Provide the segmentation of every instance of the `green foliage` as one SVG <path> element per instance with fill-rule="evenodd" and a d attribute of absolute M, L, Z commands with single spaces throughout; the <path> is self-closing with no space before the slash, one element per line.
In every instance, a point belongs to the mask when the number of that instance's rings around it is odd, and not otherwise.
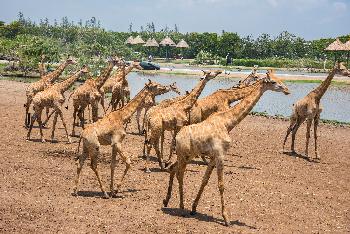
<path fill-rule="evenodd" d="M 195 63 L 198 64 L 207 64 L 209 65 L 216 64 L 216 63 L 219 59 L 219 57 L 211 54 L 212 53 L 201 50 L 197 55 L 195 59 Z"/>
<path fill-rule="evenodd" d="M 147 24 L 138 32 L 134 31 L 131 22 L 129 32 L 117 32 L 107 31 L 100 27 L 100 22 L 94 17 L 84 22 L 80 21 L 76 24 L 65 17 L 51 24 L 47 18 L 41 20 L 38 24 L 28 19 L 20 12 L 17 20 L 9 24 L 0 21 L 0 54 L 19 58 L 22 66 L 27 68 L 36 69 L 41 53 L 45 53 L 51 62 L 57 62 L 61 59 L 59 55 L 64 57 L 70 54 L 77 58 L 81 64 L 85 63 L 92 65 L 92 69 L 98 71 L 108 56 L 114 55 L 123 56 L 126 60 L 144 59 L 150 54 L 156 57 L 165 57 L 166 49 L 163 45 L 158 48 L 150 48 L 139 45 L 128 46 L 123 43 L 130 36 L 140 35 L 143 39 L 154 38 L 159 42 L 166 36 L 170 36 L 176 44 L 183 38 L 191 47 L 187 49 L 181 49 L 173 47 L 168 48 L 170 58 L 181 53 L 186 58 L 195 59 L 196 63 L 207 64 L 212 64 L 217 62 L 224 63 L 224 59 L 227 53 L 233 54 L 234 65 L 252 66 L 257 65 L 267 67 L 304 67 L 323 68 L 323 61 L 326 57 L 333 58 L 334 53 L 324 51 L 325 47 L 335 39 L 333 38 L 308 41 L 285 31 L 281 33 L 276 37 L 272 37 L 268 34 L 263 34 L 255 38 L 251 36 L 241 37 L 236 33 L 222 31 L 222 34 L 203 32 L 205 33 L 179 33 L 177 25 L 173 30 L 167 27 L 156 31 L 156 27 L 153 22 Z M 344 53 L 338 53 L 337 55 L 340 60 L 346 59 Z M 349 39 L 350 35 L 339 37 L 344 42 Z M 327 67 L 331 66 L 329 61 Z"/>

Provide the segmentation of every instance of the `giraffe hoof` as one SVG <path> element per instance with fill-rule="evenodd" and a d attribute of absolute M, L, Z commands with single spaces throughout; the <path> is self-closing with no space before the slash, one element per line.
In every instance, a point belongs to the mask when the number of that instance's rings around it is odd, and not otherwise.
<path fill-rule="evenodd" d="M 166 207 L 168 206 L 168 201 L 167 200 L 163 200 L 163 206 Z"/>
<path fill-rule="evenodd" d="M 112 198 L 116 198 L 117 196 L 115 191 L 111 191 L 113 192 L 110 192 L 110 197 Z"/>
<path fill-rule="evenodd" d="M 47 141 L 45 139 L 41 139 L 41 142 L 44 143 Z"/>
<path fill-rule="evenodd" d="M 190 215 L 196 215 L 198 213 L 194 210 L 193 209 L 190 213 Z"/>
<path fill-rule="evenodd" d="M 105 192 L 102 198 L 105 199 L 109 199 L 110 198 L 108 194 Z"/>
<path fill-rule="evenodd" d="M 151 173 L 151 171 L 148 167 L 145 171 L 145 173 Z"/>

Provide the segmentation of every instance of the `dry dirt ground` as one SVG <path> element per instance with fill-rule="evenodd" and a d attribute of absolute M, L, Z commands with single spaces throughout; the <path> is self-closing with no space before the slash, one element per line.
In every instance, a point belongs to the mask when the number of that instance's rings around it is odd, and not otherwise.
<path fill-rule="evenodd" d="M 284 121 L 249 116 L 232 131 L 231 136 L 234 141 L 225 161 L 225 197 L 231 220 L 231 227 L 223 226 L 216 174 L 214 172 L 200 202 L 195 216 L 191 216 L 188 210 L 179 210 L 177 181 L 174 185 L 174 194 L 168 208 L 163 208 L 162 201 L 165 197 L 169 174 L 159 171 L 156 161 L 151 162 L 153 173 L 149 174 L 144 173 L 144 160 L 140 157 L 143 138 L 137 135 L 128 134 L 124 142 L 124 151 L 133 158 L 133 167 L 128 175 L 119 198 L 102 199 L 98 184 L 94 174 L 87 164 L 83 169 L 79 197 L 71 196 L 76 168 L 74 157 L 78 139 L 74 138 L 74 144 L 67 144 L 62 124 L 56 131 L 58 143 L 25 141 L 26 131 L 23 126 L 25 89 L 26 84 L 10 81 L 0 81 L 0 127 L 1 131 L 0 150 L 0 232 L 41 232 L 55 232 L 84 233 L 88 232 L 141 233 L 149 232 L 162 233 L 185 232 L 192 233 L 231 233 L 235 232 L 252 233 L 256 232 L 271 233 L 311 232 L 350 233 L 350 172 L 350 129 L 324 125 L 320 126 L 320 151 L 322 158 L 320 162 L 309 161 L 301 156 L 296 157 L 281 153 L 281 145 L 288 123 Z M 198 160 L 189 166 L 185 176 L 185 207 L 189 209 L 198 189 L 206 167 Z M 108 189 L 110 170 L 109 166 L 110 148 L 104 146 L 99 167 L 104 183 Z M 298 135 L 297 150 L 303 153 L 304 145 L 305 125 Z M 116 179 L 120 178 L 124 165 L 118 165 Z M 71 129 L 70 109 L 64 113 Z M 34 139 L 39 139 L 39 130 L 35 128 L 32 135 Z M 48 140 L 50 136 L 50 127 L 43 132 Z M 135 120 L 127 132 L 135 132 Z"/>

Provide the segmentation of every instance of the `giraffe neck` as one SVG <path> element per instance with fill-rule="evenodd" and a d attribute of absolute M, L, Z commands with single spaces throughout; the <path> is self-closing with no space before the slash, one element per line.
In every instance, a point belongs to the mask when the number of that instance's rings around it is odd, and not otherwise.
<path fill-rule="evenodd" d="M 125 75 L 127 75 L 133 70 L 134 66 L 132 65 L 128 66 L 125 70 L 124 68 L 125 72 Z"/>
<path fill-rule="evenodd" d="M 319 100 L 321 99 L 324 94 L 327 90 L 329 86 L 331 83 L 332 79 L 333 79 L 336 72 L 336 69 L 333 69 L 329 74 L 325 80 L 316 88 L 310 93 L 312 93 L 316 94 L 316 98 Z"/>
<path fill-rule="evenodd" d="M 56 79 L 60 78 L 59 77 L 63 72 L 66 67 L 67 67 L 68 63 L 67 61 L 63 63 L 56 69 L 56 70 L 48 74 L 41 79 L 43 79 L 50 83 L 53 83 Z"/>
<path fill-rule="evenodd" d="M 75 81 L 79 79 L 79 77 L 84 73 L 80 70 L 79 70 L 67 79 L 61 82 L 54 85 L 54 87 L 60 91 L 62 93 L 63 93 L 69 89 L 74 83 Z"/>
<path fill-rule="evenodd" d="M 245 118 L 259 100 L 260 98 L 267 89 L 265 83 L 260 83 L 260 85 L 256 86 L 254 90 L 246 97 L 242 100 L 238 104 L 226 111 L 220 112 L 207 119 L 210 121 L 218 121 L 222 123 L 226 126 L 228 133 Z"/>
<path fill-rule="evenodd" d="M 176 103 L 179 107 L 186 110 L 192 108 L 192 106 L 193 106 L 200 95 L 206 84 L 209 80 L 204 78 L 205 79 L 200 80 L 196 87 L 183 99 Z"/>
<path fill-rule="evenodd" d="M 256 87 L 260 85 L 260 82 L 257 82 L 257 83 L 247 86 L 240 88 L 234 88 L 222 90 L 217 91 L 217 93 L 219 97 L 223 97 L 223 99 L 228 101 L 228 103 L 232 103 L 234 101 L 240 100 L 242 99 L 251 93 Z"/>
<path fill-rule="evenodd" d="M 120 110 L 112 112 L 112 115 L 121 115 L 123 123 L 126 123 L 136 111 L 143 102 L 149 93 L 148 89 L 144 88 L 129 102 L 129 103 Z"/>
<path fill-rule="evenodd" d="M 109 62 L 107 66 L 104 70 L 102 74 L 96 79 L 96 86 L 99 90 L 100 89 L 109 77 L 113 69 L 114 65 L 114 63 L 113 62 Z"/>

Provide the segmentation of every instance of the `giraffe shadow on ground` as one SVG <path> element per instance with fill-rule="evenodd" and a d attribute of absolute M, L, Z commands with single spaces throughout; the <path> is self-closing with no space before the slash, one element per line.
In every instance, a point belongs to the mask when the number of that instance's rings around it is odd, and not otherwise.
<path fill-rule="evenodd" d="M 79 191 L 78 190 L 77 195 L 72 194 L 72 196 L 83 197 L 89 197 L 104 198 L 104 193 L 100 191 Z M 126 195 L 130 193 L 135 193 L 144 190 L 148 190 L 146 189 L 132 189 L 128 188 L 130 189 L 123 190 L 116 193 L 116 197 L 112 197 L 115 198 L 124 198 L 129 195 Z"/>
<path fill-rule="evenodd" d="M 179 217 L 196 219 L 200 221 L 211 222 L 217 223 L 223 225 L 224 225 L 224 220 L 216 218 L 212 216 L 205 214 L 197 212 L 195 215 L 191 215 L 189 210 L 185 209 L 185 210 L 178 208 L 162 208 L 162 211 L 166 214 L 173 216 Z M 230 226 L 239 226 L 246 227 L 250 229 L 257 229 L 256 227 L 252 226 L 238 220 L 233 220 L 235 221 L 230 221 Z"/>
<path fill-rule="evenodd" d="M 283 152 L 283 154 L 284 154 L 291 157 L 303 159 L 303 160 L 314 163 L 320 163 L 320 161 L 318 160 L 313 159 L 298 153 L 294 152 Z"/>

